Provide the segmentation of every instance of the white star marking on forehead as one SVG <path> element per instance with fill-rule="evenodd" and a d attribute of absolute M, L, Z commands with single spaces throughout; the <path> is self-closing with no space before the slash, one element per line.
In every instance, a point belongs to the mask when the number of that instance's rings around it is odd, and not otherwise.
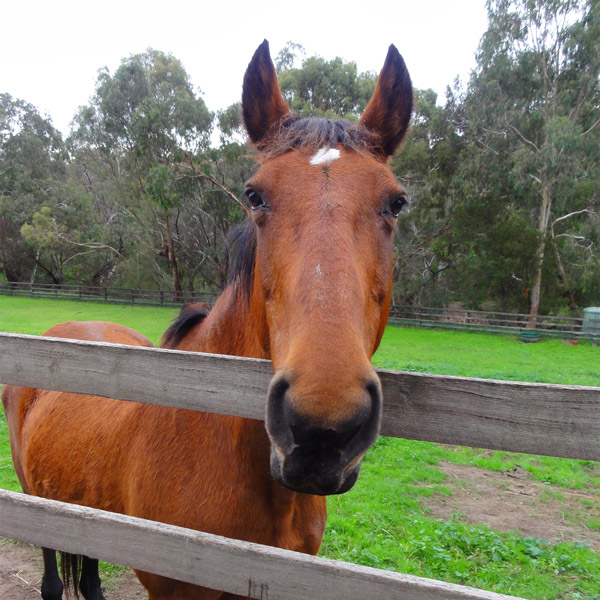
<path fill-rule="evenodd" d="M 324 164 L 328 164 L 340 158 L 341 154 L 338 149 L 330 148 L 321 148 L 312 156 L 310 160 L 310 164 L 314 166 Z"/>

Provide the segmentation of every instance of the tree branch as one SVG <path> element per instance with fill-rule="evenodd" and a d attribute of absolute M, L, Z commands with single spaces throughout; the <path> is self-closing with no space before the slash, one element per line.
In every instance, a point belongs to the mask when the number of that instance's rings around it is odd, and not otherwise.
<path fill-rule="evenodd" d="M 507 121 L 506 120 L 507 125 L 521 138 L 521 140 L 531 146 L 538 152 L 540 151 L 539 147 L 532 141 L 528 139 L 513 125 Z"/>
<path fill-rule="evenodd" d="M 576 215 L 584 213 L 589 213 L 593 212 L 588 208 L 580 210 L 576 211 L 575 211 L 563 216 L 558 218 L 553 221 L 552 226 L 556 225 L 559 222 Z"/>

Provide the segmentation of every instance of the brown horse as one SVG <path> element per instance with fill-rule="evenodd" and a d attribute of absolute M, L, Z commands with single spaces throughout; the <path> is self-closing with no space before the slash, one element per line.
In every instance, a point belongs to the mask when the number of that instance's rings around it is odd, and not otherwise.
<path fill-rule="evenodd" d="M 258 152 L 259 170 L 246 185 L 251 219 L 235 233 L 233 244 L 236 256 L 230 282 L 210 313 L 191 309 L 171 326 L 162 345 L 187 350 L 272 359 L 274 374 L 267 396 L 266 425 L 258 421 L 79 395 L 6 386 L 3 392 L 15 466 L 24 492 L 137 516 L 231 537 L 315 554 L 319 549 L 326 521 L 325 495 L 347 492 L 357 479 L 362 457 L 378 436 L 382 403 L 380 383 L 369 361 L 381 341 L 389 310 L 394 228 L 406 194 L 385 163 L 404 138 L 411 114 L 412 87 L 405 65 L 395 46 L 391 46 L 370 103 L 359 123 L 292 116 L 280 93 L 266 40 L 255 52 L 244 79 L 242 108 L 246 129 Z M 46 335 L 150 346 L 150 342 L 130 329 L 113 324 L 72 322 L 53 327 Z M 139 571 L 138 575 L 151 600 L 230 599 L 234 596 Z M 46 549 L 42 595 L 45 600 L 60 599 L 63 588 L 56 567 L 55 551 Z M 102 598 L 96 560 L 83 557 L 79 587 L 87 600 Z"/>

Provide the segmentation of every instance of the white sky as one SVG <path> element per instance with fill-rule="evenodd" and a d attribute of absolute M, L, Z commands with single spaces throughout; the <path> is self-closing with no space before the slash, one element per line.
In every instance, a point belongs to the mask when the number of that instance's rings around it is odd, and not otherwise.
<path fill-rule="evenodd" d="M 265 37 L 269 40 L 273 58 L 288 40 L 304 45 L 308 57 L 317 54 L 329 60 L 337 56 L 357 62 L 359 71 L 371 70 L 379 72 L 390 43 L 394 43 L 404 57 L 416 88 L 434 88 L 443 99 L 446 86 L 458 75 L 465 79 L 475 65 L 475 52 L 486 25 L 485 0 L 382 0 L 375 2 L 308 0 L 301 2 L 262 0 L 226 1 L 173 1 L 105 0 L 101 2 L 60 0 L 8 0 L 3 3 L 0 27 L 0 91 L 34 104 L 42 113 L 50 116 L 55 126 L 66 135 L 77 107 L 86 104 L 93 93 L 98 69 L 106 65 L 113 73 L 124 57 L 152 48 L 171 53 L 182 62 L 194 86 L 201 89 L 208 108 L 214 112 L 240 99 L 243 74 L 254 51 Z"/>

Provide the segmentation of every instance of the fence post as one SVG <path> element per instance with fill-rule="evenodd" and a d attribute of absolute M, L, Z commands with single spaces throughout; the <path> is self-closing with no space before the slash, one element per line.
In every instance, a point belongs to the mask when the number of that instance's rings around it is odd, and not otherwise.
<path fill-rule="evenodd" d="M 133 288 L 131 291 L 131 304 L 133 305 L 135 301 L 135 294 Z"/>
<path fill-rule="evenodd" d="M 160 292 L 160 305 L 162 308 L 164 301 L 164 294 L 162 290 Z"/>

